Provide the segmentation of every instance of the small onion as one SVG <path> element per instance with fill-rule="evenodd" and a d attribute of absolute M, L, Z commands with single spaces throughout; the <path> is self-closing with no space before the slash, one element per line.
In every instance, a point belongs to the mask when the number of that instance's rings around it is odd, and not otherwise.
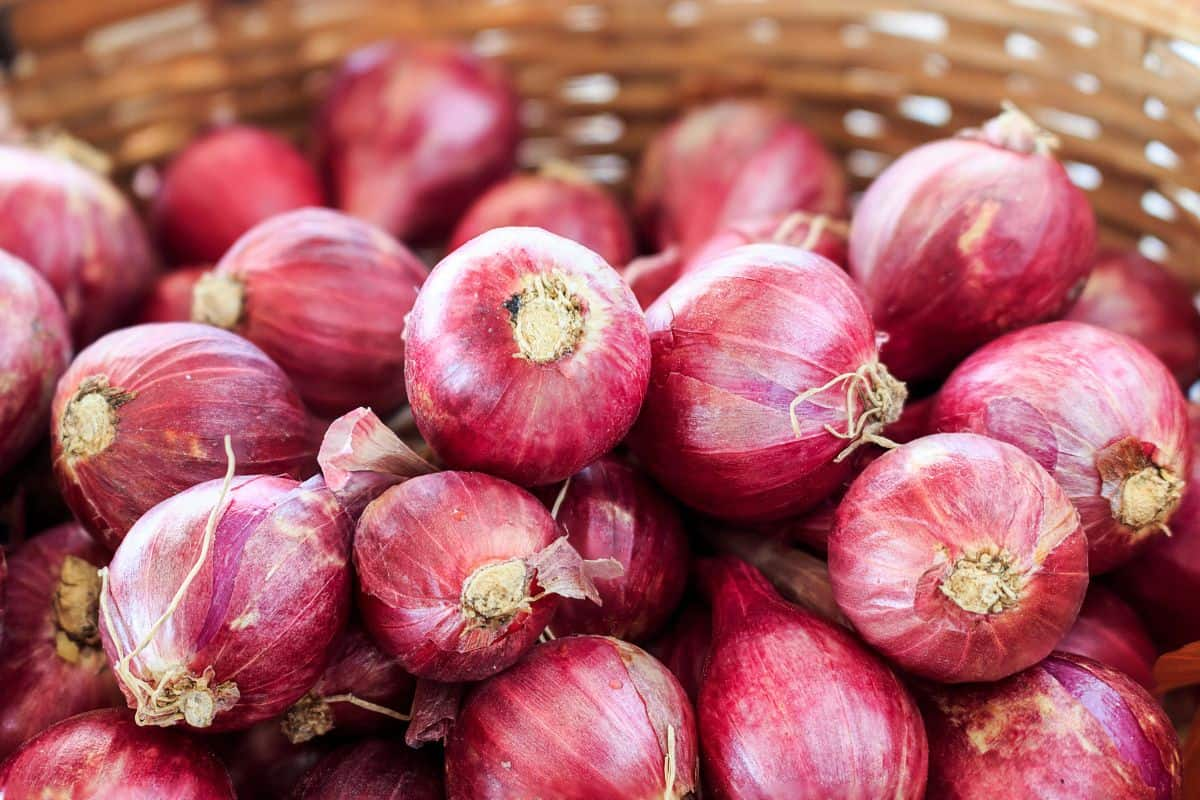
<path fill-rule="evenodd" d="M 297 800 L 444 800 L 443 783 L 439 765 L 427 752 L 416 752 L 398 741 L 368 739 L 345 745 L 327 755 L 308 772 L 297 787 L 293 796 Z"/>
<path fill-rule="evenodd" d="M 27 264 L 0 251 L 0 359 L 0 477 L 22 458 L 44 434 L 56 383 L 71 359 L 71 339 L 62 307 L 49 284 Z"/>
<path fill-rule="evenodd" d="M 629 262 L 621 271 L 622 276 L 633 292 L 641 307 L 645 310 L 678 279 L 683 265 L 683 259 L 677 247 L 671 246 L 656 254 L 636 258 Z"/>
<path fill-rule="evenodd" d="M 800 247 L 823 256 L 844 269 L 848 261 L 847 246 L 849 223 L 820 214 L 814 215 L 800 210 L 764 218 L 734 223 L 713 235 L 690 256 L 680 273 L 681 277 L 707 267 L 717 256 L 742 245 L 760 243 L 782 244 Z"/>
<path fill-rule="evenodd" d="M 861 444 L 879 441 L 884 426 L 900 417 L 906 390 L 879 362 L 874 328 L 857 292 L 844 272 L 821 256 L 792 247 L 762 244 L 739 247 L 720 256 L 711 266 L 680 281 L 654 303 L 647 313 L 653 359 L 651 386 L 630 443 L 651 474 L 673 494 L 696 509 L 721 518 L 744 521 L 769 521 L 796 515 L 816 506 L 854 473 L 852 454 Z"/>
<path fill-rule="evenodd" d="M 404 322 L 427 271 L 415 256 L 380 229 L 338 212 L 322 209 L 303 209 L 278 215 L 252 228 L 228 251 L 213 271 L 195 285 L 191 319 L 235 331 L 263 349 L 292 379 L 304 402 L 316 413 L 330 418 L 365 404 L 386 415 L 404 402 Z"/>
<path fill-rule="evenodd" d="M 153 505 L 200 482 L 222 475 L 225 464 L 221 438 L 233 432 L 237 437 L 236 460 L 241 472 L 300 476 L 309 469 L 317 450 L 308 415 L 287 376 L 258 348 L 241 337 L 211 327 L 185 323 L 161 323 L 136 326 L 110 334 L 81 352 L 58 383 L 52 411 L 52 442 L 55 471 L 63 494 L 83 526 L 114 550 L 133 523 Z"/>
<path fill-rule="evenodd" d="M 874 461 L 855 481 L 840 505 L 829 541 L 829 567 L 837 603 L 866 642 L 909 672 L 944 682 L 997 680 L 1034 664 L 1049 654 L 1075 621 L 1088 584 L 1086 540 L 1078 516 L 1064 492 L 1034 460 L 1011 445 L 973 434 L 940 434 L 915 440 Z"/>
<path fill-rule="evenodd" d="M 1082 285 L 1090 268 L 1095 238 L 1095 219 L 1086 197 L 1050 152 L 1052 138 L 1012 107 L 980 129 L 918 147 L 894 162 L 871 184 L 854 213 L 849 246 L 851 272 L 861 285 L 877 326 L 889 335 L 881 356 L 891 370 L 905 380 L 940 377 L 971 351 L 1007 331 L 1060 316 Z"/>
<path fill-rule="evenodd" d="M 1186 399 L 1168 370 L 1144 347 L 1125 336 L 1081 323 L 1064 321 L 1034 327 L 1008 335 L 979 350 L 956 369 L 941 390 L 929 424 L 939 431 L 972 431 L 1013 444 L 1035 458 L 1058 481 L 1078 510 L 1089 541 L 1089 568 L 1096 575 L 1123 564 L 1165 528 L 1182 497 L 1190 461 Z"/>
<path fill-rule="evenodd" d="M 1134 611 L 1112 591 L 1096 583 L 1091 583 L 1077 620 L 1066 636 L 1056 645 L 1055 650 L 1087 657 L 1125 674 L 1152 692 L 1155 685 L 1153 671 L 1157 651 L 1145 627 Z"/>
<path fill-rule="evenodd" d="M 676 676 L 692 703 L 696 702 L 703 679 L 704 667 L 712 640 L 711 610 L 701 598 L 694 597 L 684 604 L 680 612 L 661 635 L 647 646 L 647 650 L 664 664 Z"/>
<path fill-rule="evenodd" d="M 165 273 L 158 277 L 142 304 L 137 319 L 137 323 L 170 322 L 185 322 L 191 319 L 192 302 L 194 286 L 202 276 L 211 270 L 212 266 L 188 266 Z"/>
<path fill-rule="evenodd" d="M 158 240 L 175 260 L 185 262 L 216 262 L 239 237 L 261 221 L 285 211 L 324 204 L 320 177 L 301 153 L 286 140 L 269 131 L 245 125 L 231 125 L 213 130 L 190 143 L 166 166 L 150 217 Z"/>
<path fill-rule="evenodd" d="M 680 684 L 660 662 L 636 646 L 605 636 L 573 636 L 540 645 L 516 666 L 476 687 L 469 695 L 446 745 L 447 800 L 482 800 L 535 797 L 562 800 L 682 800 L 699 796 L 697 744 L 693 711 Z"/>
<path fill-rule="evenodd" d="M 1124 675 L 1088 659 L 1060 653 L 999 683 L 927 688 L 922 704 L 930 745 L 929 797 L 941 800 L 961 800 L 984 797 L 1037 798 L 1041 800 L 1135 800 L 1174 800 L 1180 796 L 1181 770 L 1177 738 L 1166 715 L 1146 691 Z"/>
<path fill-rule="evenodd" d="M 639 412 L 649 376 L 650 354 L 645 322 L 633 294 L 602 258 L 577 243 L 535 228 L 501 228 L 484 233 L 445 258 L 431 273 L 409 317 L 406 333 L 405 373 L 409 398 L 418 428 L 437 454 L 452 468 L 482 470 L 525 486 L 562 481 L 613 448 L 626 434 Z"/>
<path fill-rule="evenodd" d="M 294 789 L 307 772 L 335 747 L 328 737 L 322 737 L 297 745 L 289 741 L 282 731 L 278 719 L 271 719 L 256 724 L 249 729 L 208 739 L 229 771 L 238 800 L 278 800 L 291 797 Z"/>
<path fill-rule="evenodd" d="M 404 241 L 422 240 L 448 232 L 463 210 L 486 188 L 512 171 L 520 133 L 516 95 L 500 67 L 453 45 L 396 41 L 376 44 L 349 54 L 336 74 L 317 118 L 317 140 L 334 205 L 387 230 Z"/>
<path fill-rule="evenodd" d="M 739 800 L 810 797 L 870 800 L 883 797 L 916 800 L 924 795 L 928 751 L 919 712 L 907 689 L 892 672 L 845 630 L 783 601 L 755 568 L 733 558 L 703 563 L 701 571 L 706 593 L 714 604 L 713 641 L 699 697 L 698 714 L 704 757 L 706 795 L 719 800 Z"/>

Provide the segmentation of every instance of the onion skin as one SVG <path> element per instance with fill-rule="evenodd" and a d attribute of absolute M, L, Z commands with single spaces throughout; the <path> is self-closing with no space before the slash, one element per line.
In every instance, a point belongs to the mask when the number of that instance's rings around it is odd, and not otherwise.
<path fill-rule="evenodd" d="M 27 454 L 44 433 L 55 385 L 71 358 L 71 339 L 63 309 L 50 285 L 30 266 L 0 251 L 0 477 Z"/>
<path fill-rule="evenodd" d="M 216 325 L 238 333 L 263 349 L 291 378 L 309 409 L 330 419 L 363 404 L 386 416 L 404 403 L 404 322 L 427 271 L 415 256 L 380 229 L 336 211 L 311 208 L 284 213 L 259 224 L 237 241 L 209 276 L 198 282 L 193 297 L 192 320 Z"/>
<path fill-rule="evenodd" d="M 139 727 L 119 710 L 101 710 L 75 716 L 52 727 L 25 743 L 0 769 L 0 791 L 7 800 L 37 800 L 50 797 L 68 797 L 74 800 L 123 800 L 134 798 L 170 798 L 174 800 L 235 800 L 228 772 L 199 742 L 175 733 Z"/>
<path fill-rule="evenodd" d="M 1200 377 L 1200 315 L 1192 301 L 1190 288 L 1161 265 L 1145 258 L 1133 251 L 1105 250 L 1098 254 L 1086 287 L 1065 318 L 1106 328 L 1128 336 L 1142 343 L 1168 367 L 1182 386 L 1188 386 Z"/>
<path fill-rule="evenodd" d="M 439 766 L 429 753 L 413 751 L 402 742 L 377 739 L 369 739 L 346 745 L 327 755 L 306 774 L 293 795 L 296 800 L 442 800 L 444 796 Z"/>
<path fill-rule="evenodd" d="M 201 277 L 212 269 L 211 265 L 184 267 L 165 273 L 158 277 L 142 304 L 137 320 L 137 324 L 161 322 L 186 322 L 191 320 L 192 297 L 194 286 Z"/>
<path fill-rule="evenodd" d="M 874 328 L 857 292 L 844 272 L 823 257 L 792 247 L 762 244 L 739 247 L 722 255 L 708 268 L 679 281 L 646 312 L 654 361 L 650 389 L 629 443 L 649 472 L 674 496 L 696 509 L 719 518 L 746 522 L 779 520 L 814 508 L 854 473 L 854 459 L 846 458 L 859 444 L 873 440 L 874 431 L 898 417 L 906 392 L 878 364 Z M 859 437 L 830 433 L 848 431 L 848 417 L 861 418 L 869 402 L 860 390 L 848 397 L 847 378 L 856 387 L 861 377 L 883 399 Z M 801 403 L 806 389 L 816 393 Z"/>
<path fill-rule="evenodd" d="M 448 739 L 446 751 L 447 800 L 484 800 L 520 797 L 552 797 L 558 800 L 682 800 L 699 794 L 697 741 L 693 711 L 681 686 L 664 666 L 640 648 L 610 637 L 572 636 L 540 645 L 515 667 L 473 688 Z M 668 787 L 666 763 L 673 740 L 674 781 Z"/>
<path fill-rule="evenodd" d="M 246 730 L 223 736 L 214 737 L 210 740 L 229 771 L 238 800 L 276 800 L 289 797 L 308 771 L 334 748 L 329 737 L 320 737 L 299 745 L 292 744 L 283 733 L 278 719 L 271 719 L 257 724 Z"/>
<path fill-rule="evenodd" d="M 66 718 L 91 710 L 122 705 L 122 698 L 97 637 L 94 595 L 89 596 L 91 603 L 77 601 L 61 618 L 54 603 L 61 589 L 84 588 L 83 584 L 62 586 L 64 563 L 70 556 L 91 566 L 91 578 L 95 578 L 95 570 L 107 563 L 110 554 L 75 523 L 66 523 L 44 532 L 18 547 L 8 558 L 4 646 L 0 653 L 0 683 L 7 688 L 0 698 L 0 760 L 8 756 L 27 739 Z M 74 564 L 66 573 L 69 581 L 89 570 L 83 564 Z"/>
<path fill-rule="evenodd" d="M 242 234 L 269 217 L 294 209 L 325 204 L 321 182 L 315 169 L 296 148 L 280 136 L 263 129 L 242 125 L 232 125 L 212 130 L 186 146 L 167 166 L 151 214 L 152 228 L 163 247 L 176 262 L 217 262 Z"/>
<path fill-rule="evenodd" d="M 719 255 L 742 245 L 759 243 L 778 244 L 801 247 L 824 257 L 843 268 L 848 264 L 848 223 L 822 215 L 814 215 L 799 211 L 795 211 L 762 218 L 734 223 L 713 235 L 694 252 L 683 266 L 680 277 L 690 274 L 704 268 Z"/>
<path fill-rule="evenodd" d="M 27 262 L 46 278 L 61 300 L 76 344 L 82 346 L 127 320 L 152 282 L 157 266 L 146 234 L 132 207 L 116 188 L 104 178 L 72 162 L 26 148 L 0 145 L 0 249 Z"/>
<path fill-rule="evenodd" d="M 141 724 L 180 725 L 217 731 L 243 729 L 284 712 L 307 692 L 322 675 L 334 642 L 345 623 L 350 604 L 349 552 L 352 522 L 319 478 L 302 485 L 281 476 L 236 477 L 216 524 L 212 546 L 168 623 L 153 632 L 152 625 L 162 616 L 200 555 L 206 522 L 221 493 L 221 480 L 200 484 L 156 506 L 138 521 L 113 558 L 100 604 L 103 645 L 131 708 L 137 709 Z M 135 677 L 153 686 L 161 683 L 178 703 L 157 710 L 135 688 Z M 190 712 L 187 704 L 193 692 L 212 702 L 207 714 Z M 130 655 L 130 675 L 122 675 L 117 662 Z M 139 653 L 134 649 L 149 635 L 149 645 Z"/>
<path fill-rule="evenodd" d="M 857 478 L 839 507 L 829 542 L 829 568 L 837 603 L 863 638 L 879 652 L 909 672 L 943 682 L 994 681 L 1037 663 L 1048 654 L 1074 623 L 1088 584 L 1086 542 L 1077 514 L 1063 491 L 1034 460 L 1013 446 L 973 434 L 940 434 L 919 439 L 880 457 Z"/>
<path fill-rule="evenodd" d="M 240 337 L 211 327 L 188 323 L 159 323 L 133 327 L 110 334 L 80 353 L 59 382 L 52 407 L 52 442 L 55 473 L 65 499 L 82 524 L 106 546 L 115 549 L 134 522 L 152 506 L 200 482 L 222 475 L 226 465 L 222 437 L 233 434 L 238 472 L 302 476 L 310 470 L 318 447 L 307 412 L 286 375 L 257 347 Z"/>
<path fill-rule="evenodd" d="M 1078 618 L 1068 633 L 1056 646 L 1056 650 L 1093 659 L 1128 676 L 1149 691 L 1153 691 L 1155 686 L 1153 671 L 1157 651 L 1145 627 L 1134 611 L 1113 592 L 1096 583 L 1091 583 Z"/>
<path fill-rule="evenodd" d="M 452 468 L 484 471 L 528 487 L 564 480 L 614 447 L 631 428 L 645 395 L 650 369 L 650 351 L 644 318 L 631 291 L 601 258 L 577 243 L 536 228 L 501 228 L 484 233 L 448 256 L 432 271 L 409 317 L 406 332 L 405 373 L 409 398 L 418 428 L 437 454 Z"/>
<path fill-rule="evenodd" d="M 705 591 L 714 605 L 713 640 L 697 707 L 703 749 L 706 796 L 721 800 L 764 800 L 788 797 L 853 798 L 922 798 L 926 784 L 927 746 L 920 715 L 903 682 L 845 630 L 783 601 L 756 569 L 729 557 L 703 563 L 700 571 Z M 803 664 L 820 665 L 819 669 L 796 669 Z"/>
<path fill-rule="evenodd" d="M 683 266 L 683 259 L 677 247 L 671 246 L 656 254 L 639 257 L 632 260 L 621 271 L 622 276 L 630 287 L 642 308 L 646 309 L 677 280 Z"/>
<path fill-rule="evenodd" d="M 516 94 L 500 67 L 453 45 L 394 41 L 375 44 L 351 53 L 339 68 L 318 114 L 316 137 L 327 184 L 336 207 L 385 229 L 405 242 L 427 240 L 447 232 L 475 197 L 512 170 L 520 135 Z"/>
<path fill-rule="evenodd" d="M 846 180 L 840 166 L 813 133 L 773 106 L 759 101 L 726 99 L 691 110 L 656 136 L 645 151 L 635 188 L 635 213 L 646 236 L 661 249 L 678 243 L 686 254 L 730 223 L 798 210 L 839 215 L 846 213 Z"/>
<path fill-rule="evenodd" d="M 1014 109 L 989 122 L 984 129 L 917 147 L 894 162 L 870 186 L 854 212 L 849 248 L 851 273 L 863 289 L 875 323 L 890 336 L 882 351 L 883 362 L 902 380 L 944 376 L 964 356 L 1005 332 L 1061 316 L 1089 273 L 1095 240 L 1095 219 L 1087 199 L 1040 141 L 1036 126 Z"/>
<path fill-rule="evenodd" d="M 1034 457 L 1061 484 L 1078 510 L 1089 540 L 1089 568 L 1093 574 L 1107 572 L 1125 562 L 1163 530 L 1179 502 L 1190 461 L 1186 400 L 1168 370 L 1144 347 L 1125 336 L 1081 323 L 1060 321 L 1012 333 L 978 351 L 957 368 L 940 391 L 929 425 L 940 431 L 971 431 L 1009 442 Z M 1148 486 L 1137 485 L 1144 476 L 1151 476 Z"/>
<path fill-rule="evenodd" d="M 1169 800 L 1180 797 L 1181 769 L 1176 735 L 1163 711 L 1146 691 L 1126 676 L 1088 659 L 1068 654 L 1055 654 L 1041 663 L 1000 682 L 983 685 L 928 687 L 921 702 L 930 742 L 929 796 L 947 800 L 986 797 L 1034 797 L 1046 800 L 1077 800 L 1081 798 Z"/>
<path fill-rule="evenodd" d="M 703 681 L 704 667 L 712 640 L 712 612 L 700 598 L 690 598 L 690 602 L 686 602 L 679 613 L 662 634 L 647 646 L 647 650 L 664 664 L 676 677 L 694 706 L 698 698 L 700 687 Z"/>

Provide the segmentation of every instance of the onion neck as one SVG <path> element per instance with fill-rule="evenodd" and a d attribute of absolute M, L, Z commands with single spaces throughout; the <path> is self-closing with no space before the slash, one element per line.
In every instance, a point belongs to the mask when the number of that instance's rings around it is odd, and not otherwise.
<path fill-rule="evenodd" d="M 477 568 L 465 581 L 461 598 L 462 613 L 470 622 L 480 627 L 498 628 L 508 624 L 518 613 L 529 608 L 530 575 L 526 563 L 520 559 L 512 559 Z"/>
<path fill-rule="evenodd" d="M 537 364 L 551 363 L 573 352 L 584 335 L 584 313 L 582 301 L 570 291 L 563 274 L 556 272 L 539 273 L 527 276 L 521 291 L 512 295 L 504 304 L 509 316 L 517 351 L 515 356 Z"/>
<path fill-rule="evenodd" d="M 281 730 L 293 744 L 299 744 L 328 733 L 335 725 L 331 706 L 322 697 L 311 691 L 289 708 L 281 723 Z"/>
<path fill-rule="evenodd" d="M 194 728 L 208 728 L 218 714 L 233 707 L 240 698 L 240 691 L 234 681 L 216 682 L 214 670 L 210 667 L 198 676 L 180 665 L 167 670 L 158 683 L 160 690 L 155 692 L 144 702 L 140 702 L 134 720 L 140 725 L 168 726 L 182 720 Z"/>
<path fill-rule="evenodd" d="M 117 387 L 111 386 L 107 375 L 96 375 L 87 378 L 81 382 L 74 396 L 66 405 L 61 415 L 59 436 L 62 449 L 67 458 L 73 460 L 95 456 L 107 449 L 116 438 L 119 420 L 117 409 L 134 398 L 134 394 Z"/>
<path fill-rule="evenodd" d="M 999 614 L 1016 605 L 1019 599 L 1021 586 L 1021 574 L 1014 569 L 1012 557 L 1004 550 L 996 552 L 984 551 L 960 557 L 940 585 L 940 590 L 963 610 L 978 614 Z"/>
<path fill-rule="evenodd" d="M 567 183 L 582 185 L 594 185 L 590 175 L 582 168 L 570 162 L 559 159 L 551 159 L 543 164 L 538 170 L 538 176 Z"/>
<path fill-rule="evenodd" d="M 234 277 L 214 272 L 208 272 L 201 276 L 193 289 L 191 317 L 194 322 L 209 324 L 228 330 L 234 330 L 242 320 L 245 310 L 245 287 L 242 281 Z"/>
<path fill-rule="evenodd" d="M 55 626 L 55 645 L 57 655 L 68 663 L 79 664 L 84 658 L 100 652 L 98 609 L 101 582 L 98 569 L 87 561 L 69 554 L 63 561 L 59 580 L 52 602 L 52 613 Z"/>
<path fill-rule="evenodd" d="M 962 131 L 960 137 L 982 141 L 1018 153 L 1026 154 L 1049 155 L 1059 144 L 1057 137 L 1041 127 L 1012 103 L 1005 101 L 1002 113 L 984 123 L 981 128 Z"/>
<path fill-rule="evenodd" d="M 1137 471 L 1125 478 L 1121 485 L 1115 515 L 1119 522 L 1137 531 L 1163 527 L 1182 499 L 1184 483 L 1170 471 L 1152 464 Z"/>

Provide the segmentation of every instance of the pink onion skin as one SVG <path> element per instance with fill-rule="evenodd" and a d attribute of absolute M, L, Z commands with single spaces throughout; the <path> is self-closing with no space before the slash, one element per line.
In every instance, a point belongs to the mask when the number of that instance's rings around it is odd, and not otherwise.
<path fill-rule="evenodd" d="M 683 266 L 683 258 L 677 247 L 671 246 L 658 253 L 633 259 L 621 271 L 622 276 L 630 287 L 642 308 L 646 309 L 677 280 Z"/>
<path fill-rule="evenodd" d="M 680 277 L 690 274 L 704 268 L 719 255 L 742 245 L 759 243 L 778 244 L 801 247 L 826 258 L 844 269 L 848 261 L 848 223 L 825 216 L 808 214 L 804 212 L 790 212 L 757 219 L 732 223 L 712 236 L 694 252 L 683 266 Z"/>
<path fill-rule="evenodd" d="M 143 301 L 137 320 L 137 324 L 160 322 L 188 322 L 191 318 L 193 288 L 200 277 L 212 269 L 212 265 L 182 267 L 160 275 Z"/>
<path fill-rule="evenodd" d="M 146 724 L 185 725 L 215 732 L 243 729 L 284 712 L 319 680 L 349 611 L 351 579 L 349 556 L 352 521 L 318 478 L 302 485 L 281 476 L 238 476 L 218 518 L 209 555 L 169 621 L 154 633 L 147 648 L 131 658 L 130 672 L 153 686 L 172 667 L 181 667 L 190 676 L 201 677 L 212 668 L 209 695 L 216 707 L 210 725 L 180 718 L 149 719 Z M 220 495 L 221 480 L 205 482 L 156 505 L 138 521 L 114 556 L 101 600 L 102 642 L 111 664 L 132 653 L 164 612 L 200 554 L 206 522 Z M 139 707 L 132 685 L 116 671 L 130 708 Z M 112 625 L 105 623 L 105 607 Z M 236 683 L 236 692 L 224 684 Z"/>
<path fill-rule="evenodd" d="M 610 193 L 585 177 L 551 174 L 513 176 L 489 189 L 474 202 L 460 220 L 450 239 L 449 249 L 454 250 L 487 230 L 509 226 L 538 227 L 582 244 L 598 254 L 610 265 L 623 265 L 635 256 L 632 230 L 623 210 Z"/>
<path fill-rule="evenodd" d="M 909 672 L 943 682 L 998 680 L 1034 664 L 1049 654 L 1075 621 L 1088 584 L 1086 542 L 1079 518 L 1063 491 L 1033 459 L 1011 445 L 974 434 L 940 434 L 919 439 L 880 457 L 856 479 L 840 505 L 829 540 L 828 561 L 836 601 L 861 636 L 879 652 Z M 1000 573 L 988 572 L 991 563 L 1003 565 Z"/>
<path fill-rule="evenodd" d="M 0 392 L 0 477 L 13 467 L 44 434 L 55 385 L 71 358 L 71 340 L 64 312 L 52 288 L 38 272 L 18 259 L 0 252 Z"/>
<path fill-rule="evenodd" d="M 318 445 L 306 410 L 287 376 L 260 349 L 239 336 L 212 327 L 186 323 L 161 323 L 136 326 L 109 334 L 79 354 L 59 382 L 52 407 L 52 453 L 60 490 L 81 523 L 104 544 L 115 550 L 128 529 L 152 506 L 204 480 L 221 476 L 227 467 L 222 438 L 232 434 L 238 473 L 287 474 L 298 478 L 311 470 Z"/>
<path fill-rule="evenodd" d="M 650 370 L 650 351 L 644 318 L 631 291 L 602 258 L 577 243 L 535 228 L 502 228 L 486 232 L 447 256 L 430 274 L 409 317 L 406 332 L 405 373 L 409 398 L 418 428 L 437 454 L 452 468 L 484 471 L 528 487 L 564 480 L 612 449 L 631 428 L 644 398 Z"/>
<path fill-rule="evenodd" d="M 635 213 L 646 236 L 661 249 L 676 243 L 688 253 L 730 223 L 798 210 L 843 216 L 847 208 L 846 179 L 841 167 L 813 133 L 774 106 L 759 101 L 726 99 L 691 110 L 656 136 L 645 152 L 635 187 Z"/>
<path fill-rule="evenodd" d="M 76 653 L 56 650 L 56 637 L 63 631 L 53 604 L 65 560 L 69 555 L 100 568 L 108 562 L 109 553 L 73 521 L 47 530 L 16 548 L 8 558 L 4 644 L 0 654 L 0 680 L 6 688 L 0 699 L 0 759 L 5 758 L 29 738 L 61 720 L 86 711 L 124 704 L 103 651 L 96 640 L 80 645 Z M 77 637 L 82 632 L 74 627 L 69 633 Z"/>
<path fill-rule="evenodd" d="M 296 800 L 439 800 L 444 798 L 440 766 L 427 751 L 414 751 L 400 741 L 369 739 L 345 745 L 326 756 L 306 774 L 293 795 Z"/>
<path fill-rule="evenodd" d="M 254 227 L 230 249 L 211 275 L 196 286 L 191 319 L 230 329 L 259 346 L 290 376 L 306 405 L 320 416 L 332 418 L 363 404 L 386 416 L 404 403 L 404 320 L 428 271 L 418 258 L 380 229 L 336 211 L 309 208 L 280 214 Z M 231 294 L 237 298 L 231 308 L 222 301 Z"/>
<path fill-rule="evenodd" d="M 844 272 L 819 255 L 780 245 L 749 245 L 725 253 L 709 267 L 676 283 L 646 312 L 654 360 L 650 388 L 629 442 L 647 469 L 672 495 L 702 512 L 734 521 L 770 521 L 796 515 L 813 508 L 853 474 L 853 459 L 834 461 L 851 443 L 828 432 L 826 425 L 843 432 L 847 427 L 847 389 L 840 382 L 794 408 L 803 438 L 797 437 L 789 409 L 799 394 L 876 362 L 875 330 L 859 296 Z M 855 418 L 866 408 L 856 396 Z M 902 401 L 901 394 L 889 393 L 889 400 Z"/>
<path fill-rule="evenodd" d="M 1180 384 L 1186 387 L 1200 378 L 1200 314 L 1193 303 L 1191 288 L 1161 265 L 1145 258 L 1136 252 L 1109 249 L 1098 253 L 1086 287 L 1065 318 L 1106 328 L 1127 335 L 1143 344 L 1169 368 Z"/>
<path fill-rule="evenodd" d="M 927 687 L 921 702 L 930 744 L 929 796 L 949 800 L 995 796 L 1067 800 L 1082 798 L 1169 800 L 1180 797 L 1181 767 L 1176 735 L 1163 711 L 1146 691 L 1125 675 L 1086 658 L 1060 653 L 997 684 Z"/>
<path fill-rule="evenodd" d="M 1091 583 L 1078 618 L 1068 633 L 1056 646 L 1056 650 L 1093 659 L 1128 676 L 1149 691 L 1153 691 L 1155 686 L 1153 667 L 1158 654 L 1146 628 L 1133 610 L 1112 591 L 1097 583 Z"/>
<path fill-rule="evenodd" d="M 520 135 L 516 94 L 500 67 L 453 45 L 394 41 L 368 46 L 349 55 L 338 70 L 317 117 L 316 136 L 327 183 L 335 206 L 385 229 L 405 242 L 426 240 L 447 232 L 475 197 L 512 170 Z"/>
<path fill-rule="evenodd" d="M 446 744 L 447 800 L 484 800 L 520 797 L 551 797 L 561 800 L 631 800 L 635 798 L 680 800 L 698 795 L 698 747 L 693 710 L 678 680 L 658 661 L 636 646 L 606 636 L 571 636 L 540 645 L 514 667 L 472 689 Z M 675 781 L 667 787 L 666 761 L 674 738 Z"/>
<path fill-rule="evenodd" d="M 209 739 L 229 771 L 238 800 L 278 800 L 290 797 L 301 780 L 334 746 L 328 737 L 320 737 L 298 745 L 291 743 L 284 734 L 277 718 L 258 723 L 246 730 Z"/>
<path fill-rule="evenodd" d="M 129 798 L 169 798 L 173 800 L 234 800 L 235 795 L 227 771 L 198 741 L 172 732 L 138 727 L 125 713 L 112 709 L 89 712 L 67 719 L 28 741 L 0 768 L 0 791 L 7 800 L 36 800 L 49 797 L 68 797 L 74 800 L 125 800 Z"/>
<path fill-rule="evenodd" d="M 703 681 L 704 667 L 712 640 L 712 612 L 700 598 L 691 598 L 661 634 L 647 646 L 647 650 L 664 664 L 679 681 L 689 699 L 695 704 Z"/>
<path fill-rule="evenodd" d="M 177 262 L 217 262 L 241 235 L 268 218 L 287 211 L 324 204 L 323 190 L 316 170 L 291 143 L 270 131 L 246 125 L 232 125 L 212 130 L 187 145 L 166 167 L 151 213 L 152 227 L 165 250 Z"/>
<path fill-rule="evenodd" d="M 60 298 L 76 345 L 83 346 L 127 319 L 153 280 L 157 267 L 146 233 L 130 204 L 108 180 L 72 162 L 22 147 L 0 146 L 0 249 L 34 266 L 48 281 Z"/>
<path fill-rule="evenodd" d="M 1055 477 L 1077 508 L 1089 540 L 1089 568 L 1093 574 L 1104 573 L 1126 562 L 1169 524 L 1190 464 L 1186 399 L 1170 373 L 1147 349 L 1127 337 L 1082 323 L 1061 321 L 1014 332 L 979 350 L 956 369 L 941 390 L 929 424 L 938 431 L 972 431 L 1014 444 L 1032 456 Z M 1154 517 L 1126 504 L 1126 484 L 1145 470 L 1161 474 L 1142 497 L 1153 505 Z M 1144 521 L 1142 526 L 1123 524 L 1122 519 Z"/>
<path fill-rule="evenodd" d="M 687 577 L 689 550 L 678 509 L 638 469 L 612 456 L 603 457 L 571 478 L 557 516 L 573 547 L 586 559 L 614 558 L 625 568 L 621 577 L 595 581 L 603 604 L 597 605 L 588 600 L 564 599 L 560 604 L 551 628 L 556 636 L 579 633 L 606 635 L 637 642 L 658 631 L 674 611 L 682 595 Z"/>
<path fill-rule="evenodd" d="M 1061 316 L 1089 273 L 1095 240 L 1095 219 L 1085 194 L 1073 185 L 1063 167 L 1048 153 L 1024 152 L 978 138 L 959 138 L 936 141 L 910 151 L 887 168 L 870 186 L 854 212 L 849 246 L 851 275 L 861 284 L 877 326 L 890 337 L 882 349 L 882 361 L 903 380 L 941 377 L 965 356 L 1005 332 Z M 975 136 L 1005 141 L 1000 125 L 1033 125 L 1004 115 Z M 1022 126 L 1013 135 L 1026 135 Z"/>
<path fill-rule="evenodd" d="M 706 796 L 721 800 L 749 800 L 791 797 L 888 798 L 922 798 L 926 784 L 927 744 L 918 709 L 903 683 L 876 657 L 846 631 L 782 600 L 757 570 L 743 562 L 730 558 L 702 563 L 702 582 L 714 608 L 712 645 L 699 698 L 698 715 L 704 762 Z M 797 668 L 805 664 L 821 664 L 819 669 Z"/>

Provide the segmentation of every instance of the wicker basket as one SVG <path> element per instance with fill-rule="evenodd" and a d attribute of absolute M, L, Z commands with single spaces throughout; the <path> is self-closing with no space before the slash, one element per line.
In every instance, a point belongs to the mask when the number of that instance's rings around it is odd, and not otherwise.
<path fill-rule="evenodd" d="M 19 123 L 29 128 L 58 125 L 110 153 L 124 181 L 137 165 L 166 157 L 205 123 L 234 117 L 261 122 L 301 138 L 330 66 L 355 46 L 390 35 L 459 38 L 509 64 L 523 95 L 527 137 L 521 158 L 531 166 L 552 157 L 571 158 L 603 180 L 623 186 L 649 136 L 696 95 L 748 90 L 787 100 L 842 155 L 859 186 L 865 183 L 895 155 L 917 144 L 979 122 L 1008 97 L 1060 136 L 1062 156 L 1077 182 L 1088 189 L 1109 241 L 1134 243 L 1200 284 L 1200 3 L 1195 0 L 912 0 L 610 0 L 259 0 L 30 0 L 0 11 L 0 54 L 7 50 L 9 70 L 0 87 Z"/>

